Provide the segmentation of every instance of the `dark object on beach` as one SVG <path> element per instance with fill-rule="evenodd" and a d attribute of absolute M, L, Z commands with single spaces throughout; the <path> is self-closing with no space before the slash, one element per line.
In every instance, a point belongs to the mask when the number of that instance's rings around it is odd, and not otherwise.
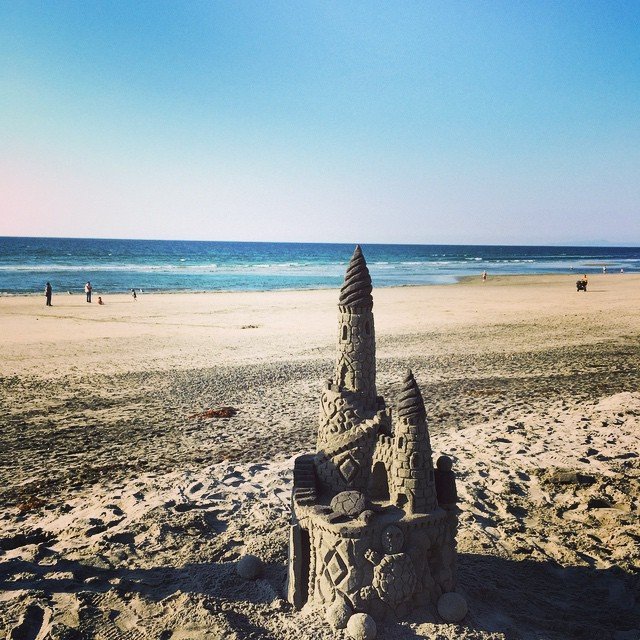
<path fill-rule="evenodd" d="M 577 292 L 578 291 L 587 291 L 587 280 L 580 279 L 576 281 Z"/>
<path fill-rule="evenodd" d="M 46 306 L 52 306 L 51 302 L 52 296 L 52 288 L 51 284 L 48 282 L 46 283 L 45 292 L 46 302 Z"/>
<path fill-rule="evenodd" d="M 230 407 L 223 407 L 216 409 L 208 409 L 203 412 L 195 414 L 189 416 L 189 419 L 216 418 L 228 418 L 232 417 L 237 414 L 237 409 Z"/>
<path fill-rule="evenodd" d="M 32 511 L 36 510 L 46 505 L 46 501 L 42 499 L 35 495 L 32 495 L 22 502 L 17 505 L 18 510 L 22 514 Z"/>

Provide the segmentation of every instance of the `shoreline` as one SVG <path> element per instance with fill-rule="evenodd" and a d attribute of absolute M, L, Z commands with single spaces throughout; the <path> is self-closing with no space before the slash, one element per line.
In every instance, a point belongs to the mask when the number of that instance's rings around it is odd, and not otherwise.
<path fill-rule="evenodd" d="M 580 271 L 575 271 L 568 273 L 537 273 L 489 275 L 487 281 L 483 282 L 480 275 L 471 275 L 451 276 L 456 281 L 447 283 L 415 283 L 384 285 L 374 285 L 375 291 L 394 289 L 407 289 L 444 287 L 467 286 L 476 284 L 485 285 L 498 284 L 502 285 L 522 283 L 531 284 L 541 284 L 545 281 L 552 282 L 563 278 L 568 280 L 580 278 Z M 151 290 L 147 291 L 136 289 L 137 295 L 144 297 L 160 295 L 200 295 L 278 293 L 296 292 L 297 293 L 327 291 L 336 291 L 336 286 L 329 286 L 322 287 L 306 287 L 298 288 L 288 287 L 276 288 L 234 289 L 199 289 Z M 591 282 L 618 277 L 640 280 L 640 273 L 634 272 L 611 272 L 605 274 L 599 273 L 586 274 Z M 40 292 L 0 292 L 0 299 L 7 298 L 36 298 L 45 295 Z M 131 297 L 130 291 L 104 291 L 94 288 L 93 296 L 97 300 L 98 295 Z M 54 291 L 54 297 L 65 297 L 77 296 L 84 297 L 84 293 L 80 288 L 76 291 Z"/>

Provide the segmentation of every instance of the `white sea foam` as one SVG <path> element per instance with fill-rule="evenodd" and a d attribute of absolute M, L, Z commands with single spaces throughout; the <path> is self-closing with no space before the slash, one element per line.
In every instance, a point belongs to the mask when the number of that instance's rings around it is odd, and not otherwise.
<path fill-rule="evenodd" d="M 197 290 L 334 287 L 342 277 L 352 248 L 337 249 L 330 245 L 267 245 L 259 243 L 190 243 L 121 241 L 27 240 L 0 238 L 0 288 L 10 294 L 19 291 L 39 291 L 45 280 L 51 280 L 55 290 L 68 290 L 90 278 L 101 292 L 129 289 L 133 286 L 157 290 Z M 568 273 L 571 269 L 600 270 L 603 263 L 612 271 L 634 272 L 640 270 L 640 250 L 595 251 L 531 247 L 386 247 L 380 245 L 364 248 L 375 286 L 419 284 L 455 281 L 460 276 L 478 274 L 485 268 L 493 274 L 542 273 Z"/>

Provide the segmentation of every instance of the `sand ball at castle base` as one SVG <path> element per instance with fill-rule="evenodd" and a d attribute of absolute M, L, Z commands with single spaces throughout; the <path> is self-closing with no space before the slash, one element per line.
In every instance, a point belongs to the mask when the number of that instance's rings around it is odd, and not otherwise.
<path fill-rule="evenodd" d="M 437 603 L 437 609 L 439 614 L 445 621 L 454 623 L 462 620 L 466 615 L 468 611 L 468 606 L 464 597 L 458 593 L 452 592 L 442 594 Z"/>
<path fill-rule="evenodd" d="M 377 629 L 375 621 L 370 615 L 363 613 L 356 613 L 350 617 L 347 626 L 347 632 L 350 638 L 354 640 L 373 640 L 377 634 Z"/>
<path fill-rule="evenodd" d="M 242 579 L 253 580 L 261 576 L 264 569 L 264 565 L 261 559 L 256 556 L 248 554 L 241 557 L 238 562 L 236 568 L 237 573 Z"/>
<path fill-rule="evenodd" d="M 351 607 L 342 598 L 338 598 L 327 611 L 326 618 L 333 629 L 343 629 L 347 627 L 348 620 L 352 614 Z"/>

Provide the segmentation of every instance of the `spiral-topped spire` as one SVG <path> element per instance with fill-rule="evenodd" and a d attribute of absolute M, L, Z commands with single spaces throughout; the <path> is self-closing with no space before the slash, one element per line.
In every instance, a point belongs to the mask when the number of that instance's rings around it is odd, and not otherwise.
<path fill-rule="evenodd" d="M 352 307 L 373 306 L 372 291 L 372 285 L 371 278 L 360 245 L 357 245 L 351 259 L 346 272 L 345 279 L 340 291 L 339 306 Z"/>
<path fill-rule="evenodd" d="M 424 403 L 420 390 L 410 369 L 407 369 L 402 382 L 402 389 L 398 398 L 397 407 L 398 417 L 403 418 L 420 417 L 424 418 L 426 414 Z"/>

